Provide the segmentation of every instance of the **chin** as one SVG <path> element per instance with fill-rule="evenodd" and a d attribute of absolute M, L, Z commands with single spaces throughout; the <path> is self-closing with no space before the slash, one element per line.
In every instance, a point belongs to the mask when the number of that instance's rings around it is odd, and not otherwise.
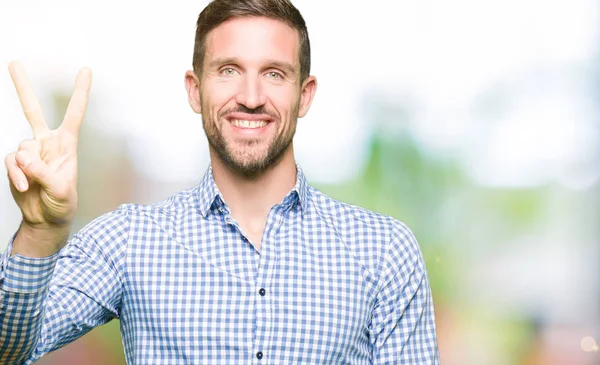
<path fill-rule="evenodd" d="M 260 163 L 250 163 L 230 165 L 231 168 L 238 174 L 245 177 L 245 178 L 254 179 L 261 177 L 270 167 L 265 165 Z"/>
<path fill-rule="evenodd" d="M 243 175 L 254 175 L 259 174 L 267 169 L 269 162 L 266 157 L 262 155 L 258 156 L 255 155 L 251 156 L 246 155 L 242 156 L 230 153 L 224 156 L 221 156 L 224 162 L 233 170 Z"/>

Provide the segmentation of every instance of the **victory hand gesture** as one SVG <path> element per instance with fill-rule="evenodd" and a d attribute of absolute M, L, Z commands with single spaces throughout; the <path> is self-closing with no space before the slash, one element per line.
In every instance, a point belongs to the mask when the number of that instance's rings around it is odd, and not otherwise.
<path fill-rule="evenodd" d="M 22 252 L 28 252 L 35 256 L 54 253 L 63 245 L 77 208 L 77 156 L 78 134 L 85 113 L 91 82 L 91 71 L 87 68 L 82 69 L 77 76 L 73 93 L 62 124 L 56 130 L 50 130 L 45 120 L 39 103 L 22 65 L 13 61 L 8 67 L 26 117 L 33 131 L 34 139 L 26 140 L 21 143 L 16 151 L 8 155 L 5 160 L 12 194 L 23 215 L 22 225 L 15 241 L 15 248 Z M 26 243 L 22 241 L 36 241 Z"/>

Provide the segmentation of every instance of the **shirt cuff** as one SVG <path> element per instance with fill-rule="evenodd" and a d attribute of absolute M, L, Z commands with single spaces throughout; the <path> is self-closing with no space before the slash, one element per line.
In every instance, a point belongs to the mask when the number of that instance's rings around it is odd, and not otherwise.
<path fill-rule="evenodd" d="M 12 246 L 12 239 L 9 245 L 0 258 L 0 290 L 7 292 L 22 293 L 35 293 L 44 291 L 49 284 L 52 277 L 55 265 L 59 257 L 59 252 L 47 257 L 41 258 L 32 258 L 26 257 L 16 254 L 11 256 Z"/>

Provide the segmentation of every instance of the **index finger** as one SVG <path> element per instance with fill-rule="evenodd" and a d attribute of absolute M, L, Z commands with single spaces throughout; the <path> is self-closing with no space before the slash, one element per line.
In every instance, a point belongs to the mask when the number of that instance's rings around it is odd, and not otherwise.
<path fill-rule="evenodd" d="M 73 92 L 61 127 L 68 131 L 74 135 L 77 136 L 86 111 L 90 88 L 91 88 L 92 74 L 90 69 L 86 67 L 81 69 L 77 75 Z"/>
<path fill-rule="evenodd" d="M 49 128 L 45 121 L 41 107 L 32 87 L 25 70 L 22 64 L 16 61 L 12 61 L 8 66 L 11 77 L 14 84 L 25 115 L 31 127 L 36 138 L 49 132 Z"/>

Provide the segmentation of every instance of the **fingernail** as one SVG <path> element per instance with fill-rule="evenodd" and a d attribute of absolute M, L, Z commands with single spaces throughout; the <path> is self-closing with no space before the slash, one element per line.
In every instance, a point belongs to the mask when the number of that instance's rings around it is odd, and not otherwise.
<path fill-rule="evenodd" d="M 16 160 L 18 164 L 21 168 L 23 168 L 27 167 L 30 163 L 31 162 L 25 155 L 22 151 L 18 151 L 16 156 Z"/>
<path fill-rule="evenodd" d="M 16 188 L 21 192 L 23 192 L 25 190 L 26 186 L 24 182 L 22 181 L 20 181 L 16 183 Z"/>
<path fill-rule="evenodd" d="M 30 163 L 30 160 L 26 159 L 25 158 L 22 162 L 21 166 L 22 168 L 26 168 Z"/>

